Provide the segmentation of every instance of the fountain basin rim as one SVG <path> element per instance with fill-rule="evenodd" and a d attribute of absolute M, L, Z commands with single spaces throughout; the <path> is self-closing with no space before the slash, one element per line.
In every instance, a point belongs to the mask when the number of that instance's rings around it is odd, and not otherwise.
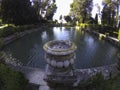
<path fill-rule="evenodd" d="M 54 55 L 65 55 L 73 53 L 77 48 L 75 44 L 73 42 L 66 40 L 62 41 L 64 40 L 53 40 L 51 41 L 50 41 L 45 44 L 44 43 L 43 49 L 48 53 Z M 64 48 L 62 49 L 63 48 L 55 49 L 57 48 L 52 48 L 49 46 L 55 42 L 70 42 L 71 46 L 70 44 L 68 48 Z"/>

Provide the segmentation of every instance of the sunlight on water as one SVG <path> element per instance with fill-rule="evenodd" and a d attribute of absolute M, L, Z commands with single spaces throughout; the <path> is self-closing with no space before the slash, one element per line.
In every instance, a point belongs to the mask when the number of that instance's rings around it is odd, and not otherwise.
<path fill-rule="evenodd" d="M 99 40 L 98 38 L 94 36 L 84 32 L 84 31 L 79 30 L 75 30 L 75 28 L 56 27 L 52 28 L 48 28 L 47 30 L 42 30 L 42 29 L 37 32 L 35 32 L 20 39 L 12 43 L 5 47 L 4 51 L 7 53 L 11 54 L 13 58 L 15 58 L 21 62 L 24 65 L 35 67 L 45 68 L 46 62 L 44 59 L 44 54 L 43 45 L 47 42 L 51 40 L 70 40 L 74 42 L 77 46 L 76 55 L 77 58 L 75 62 L 75 67 L 78 68 L 86 68 L 99 66 L 112 64 L 116 62 L 117 58 L 116 56 L 118 52 L 117 48 L 113 46 L 107 42 L 103 40 Z"/>

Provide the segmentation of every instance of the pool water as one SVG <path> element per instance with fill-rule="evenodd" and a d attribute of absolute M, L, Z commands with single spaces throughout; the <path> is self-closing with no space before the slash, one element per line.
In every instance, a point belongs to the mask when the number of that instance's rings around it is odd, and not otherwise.
<path fill-rule="evenodd" d="M 88 68 L 101 66 L 105 65 L 109 65 L 115 63 L 117 60 L 117 53 L 119 52 L 117 48 L 104 40 L 98 40 L 100 39 L 90 34 L 80 30 L 76 30 L 75 28 L 71 27 L 72 28 L 58 27 L 50 27 L 48 28 L 42 28 L 38 31 L 28 35 L 8 45 L 4 48 L 4 51 L 13 58 L 17 59 L 20 62 L 24 65 L 27 66 L 42 68 L 45 68 L 46 64 L 46 62 L 44 58 L 44 55 L 45 53 L 43 49 L 43 45 L 47 42 L 51 40 L 70 40 L 75 43 L 77 47 L 76 54 L 75 67 L 78 68 Z"/>

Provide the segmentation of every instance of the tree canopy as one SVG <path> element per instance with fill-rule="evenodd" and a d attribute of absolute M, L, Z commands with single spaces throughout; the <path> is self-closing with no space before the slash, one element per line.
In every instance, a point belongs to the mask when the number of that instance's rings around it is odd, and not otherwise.
<path fill-rule="evenodd" d="M 2 21 L 5 23 L 12 23 L 17 25 L 28 24 L 32 23 L 33 22 L 37 21 L 37 16 L 35 15 L 37 15 L 34 9 L 34 8 L 31 7 L 31 4 L 29 0 L 21 0 L 23 1 L 19 0 L 2 0 L 1 5 L 1 12 L 2 16 L 0 17 L 2 17 Z"/>
<path fill-rule="evenodd" d="M 47 7 L 45 18 L 48 20 L 52 20 L 55 12 L 56 12 L 57 7 L 55 3 L 52 3 L 49 7 L 48 5 L 48 9 Z"/>
<path fill-rule="evenodd" d="M 34 1 L 32 2 L 34 7 L 35 7 L 38 14 L 39 15 L 44 18 L 48 20 L 52 20 L 55 12 L 56 12 L 57 8 L 55 1 L 56 0 L 35 0 L 37 1 L 32 0 Z"/>
<path fill-rule="evenodd" d="M 20 25 L 29 24 L 40 22 L 42 18 L 46 20 L 52 20 L 53 17 L 55 12 L 56 12 L 57 7 L 55 3 L 55 0 L 32 0 L 30 3 L 30 0 L 2 0 L 1 3 L 1 13 L 0 11 L 2 20 L 3 24 L 4 23 L 12 24 L 11 23 L 16 25 Z"/>
<path fill-rule="evenodd" d="M 66 16 L 64 16 L 65 21 L 68 23 L 68 22 L 72 22 L 72 20 L 70 16 L 68 15 Z"/>
<path fill-rule="evenodd" d="M 78 20 L 78 21 L 83 23 L 87 21 L 91 16 L 92 6 L 93 8 L 93 2 L 92 1 L 94 0 L 73 0 L 73 2 L 70 7 L 71 7 L 71 13 L 75 15 L 75 16 Z"/>
<path fill-rule="evenodd" d="M 117 26 L 119 17 L 119 9 L 120 1 L 118 0 L 103 0 L 103 4 L 102 17 L 102 24 L 105 25 L 109 25 L 114 27 Z"/>

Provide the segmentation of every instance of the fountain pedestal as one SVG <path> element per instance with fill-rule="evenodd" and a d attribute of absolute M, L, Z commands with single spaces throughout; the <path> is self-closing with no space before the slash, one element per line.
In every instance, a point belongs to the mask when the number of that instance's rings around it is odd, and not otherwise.
<path fill-rule="evenodd" d="M 75 58 L 76 58 L 75 56 L 75 52 L 76 48 L 75 44 L 69 41 L 55 40 L 56 41 L 51 41 L 45 44 L 43 47 L 46 53 L 45 54 L 45 58 L 47 62 L 46 70 L 46 74 L 45 79 L 50 87 L 58 85 L 67 86 L 72 86 L 73 84 L 76 80 L 76 75 L 74 74 L 74 70 L 73 66 Z"/>

